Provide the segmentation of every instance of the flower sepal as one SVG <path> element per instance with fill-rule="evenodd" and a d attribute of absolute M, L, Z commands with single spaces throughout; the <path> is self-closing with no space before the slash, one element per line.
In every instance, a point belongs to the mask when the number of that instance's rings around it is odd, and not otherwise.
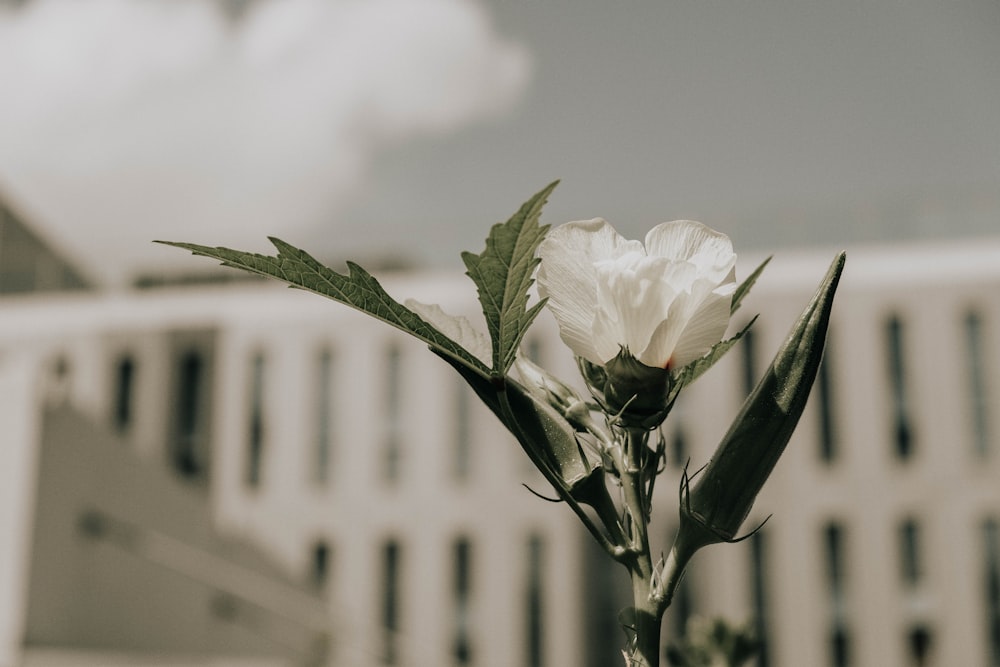
<path fill-rule="evenodd" d="M 650 431 L 661 424 L 668 414 L 677 395 L 675 384 L 676 376 L 674 372 L 644 365 L 623 349 L 620 353 L 605 366 L 595 364 L 582 357 L 577 357 L 578 368 L 591 394 L 603 411 L 614 418 L 617 424 L 623 427 Z"/>
<path fill-rule="evenodd" d="M 667 369 L 648 366 L 640 362 L 623 348 L 619 354 L 605 365 L 606 380 L 604 391 L 605 404 L 611 414 L 616 415 L 618 421 L 623 427 L 651 430 L 657 427 L 663 422 L 672 406 L 670 399 L 672 375 Z"/>

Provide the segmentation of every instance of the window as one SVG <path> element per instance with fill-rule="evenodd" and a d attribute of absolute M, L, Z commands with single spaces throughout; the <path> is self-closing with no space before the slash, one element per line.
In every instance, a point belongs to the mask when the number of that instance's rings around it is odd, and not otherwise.
<path fill-rule="evenodd" d="M 323 349 L 318 356 L 315 399 L 315 430 L 314 453 L 311 476 L 314 483 L 321 486 L 328 482 L 333 434 L 334 407 L 333 402 L 333 353 L 328 349 Z"/>
<path fill-rule="evenodd" d="M 833 667 L 847 667 L 850 663 L 850 638 L 844 601 L 845 588 L 844 530 L 838 522 L 830 522 L 825 527 L 823 533 L 825 557 L 830 606 L 829 664 Z"/>
<path fill-rule="evenodd" d="M 249 487 L 256 488 L 260 486 L 262 479 L 262 468 L 265 432 L 264 407 L 265 359 L 263 353 L 256 353 L 253 358 L 251 364 L 251 376 L 250 399 L 248 429 L 248 450 L 246 474 L 246 481 Z"/>
<path fill-rule="evenodd" d="M 470 541 L 464 537 L 457 540 L 453 546 L 453 569 L 454 575 L 453 586 L 454 608 L 454 635 L 453 655 L 456 664 L 464 666 L 472 664 L 472 649 L 470 616 L 472 587 L 472 549 Z"/>
<path fill-rule="evenodd" d="M 207 398 L 204 385 L 206 372 L 203 356 L 196 350 L 191 350 L 180 356 L 177 369 L 175 434 L 170 453 L 172 467 L 185 478 L 196 479 L 205 475 L 207 463 L 203 449 L 208 445 L 204 441 L 205 418 L 201 410 Z"/>
<path fill-rule="evenodd" d="M 461 481 L 467 479 L 471 466 L 472 435 L 471 430 L 471 405 L 470 394 L 471 390 L 463 380 L 457 377 L 454 383 L 454 413 L 453 417 L 454 433 L 454 451 L 452 472 L 455 479 Z"/>
<path fill-rule="evenodd" d="M 983 589 L 984 593 L 984 618 L 986 629 L 988 663 L 989 667 L 1000 667 L 1000 530 L 995 520 L 991 518 L 983 522 L 981 526 L 981 533 L 984 575 Z"/>
<path fill-rule="evenodd" d="M 135 376 L 136 367 L 133 358 L 129 355 L 123 355 L 117 362 L 115 370 L 115 393 L 113 417 L 113 425 L 118 433 L 123 434 L 129 432 L 133 419 L 133 412 Z"/>
<path fill-rule="evenodd" d="M 906 641 L 909 655 L 911 659 L 910 663 L 916 667 L 923 667 L 929 663 L 928 660 L 932 646 L 932 635 L 930 629 L 926 626 L 922 624 L 917 624 L 911 628 L 907 634 Z"/>
<path fill-rule="evenodd" d="M 325 589 L 329 579 L 330 569 L 330 549 L 327 543 L 323 540 L 319 540 L 313 545 L 312 554 L 312 563 L 311 580 L 313 585 L 316 589 L 321 591 Z"/>
<path fill-rule="evenodd" d="M 897 315 L 892 315 L 887 322 L 885 331 L 888 357 L 888 368 L 892 399 L 893 421 L 893 438 L 896 458 L 906 460 L 912 456 L 914 447 L 911 419 L 906 388 L 906 373 L 903 323 Z"/>
<path fill-rule="evenodd" d="M 751 576 L 751 596 L 753 607 L 755 632 L 759 646 L 757 667 L 766 667 L 770 666 L 768 649 L 770 640 L 769 621 L 767 550 L 767 532 L 758 529 L 750 538 Z"/>
<path fill-rule="evenodd" d="M 527 667 L 544 667 L 544 623 L 545 617 L 543 588 L 544 546 L 543 539 L 538 535 L 533 535 L 528 539 L 527 552 L 526 629 L 526 661 Z"/>
<path fill-rule="evenodd" d="M 821 460 L 828 464 L 835 461 L 838 455 L 833 402 L 834 398 L 833 393 L 831 362 L 831 349 L 829 335 L 823 358 L 818 369 L 815 391 L 816 400 L 818 405 L 818 431 L 819 453 Z"/>
<path fill-rule="evenodd" d="M 385 374 L 384 402 L 386 413 L 386 429 L 383 453 L 383 478 L 389 482 L 395 482 L 399 479 L 402 448 L 401 440 L 403 431 L 401 372 L 402 368 L 402 358 L 400 349 L 394 345 L 387 350 Z"/>
<path fill-rule="evenodd" d="M 837 600 L 842 596 L 844 587 L 843 539 L 843 530 L 839 523 L 829 522 L 824 529 L 824 538 L 828 586 L 831 597 Z"/>
<path fill-rule="evenodd" d="M 682 469 L 687 465 L 689 457 L 689 451 L 686 433 L 682 422 L 675 415 L 673 419 L 673 424 L 672 435 L 670 443 L 670 459 L 677 468 Z"/>
<path fill-rule="evenodd" d="M 622 637 L 622 627 L 618 620 L 620 611 L 632 603 L 630 592 L 623 590 L 618 564 L 609 559 L 605 551 L 588 535 L 581 535 L 578 550 L 582 565 L 581 579 L 587 590 L 582 602 L 579 619 L 582 644 L 581 649 L 583 660 L 576 667 L 606 667 L 621 663 L 620 641 Z M 666 622 L 670 623 L 675 617 L 678 607 L 678 595 L 676 591 Z"/>
<path fill-rule="evenodd" d="M 835 621 L 831 629 L 830 642 L 831 660 L 830 664 L 834 667 L 847 667 L 850 663 L 850 646 L 847 631 L 842 621 Z"/>
<path fill-rule="evenodd" d="M 382 575 L 381 614 L 382 646 L 382 663 L 390 665 L 398 663 L 399 655 L 400 611 L 401 607 L 400 596 L 401 545 L 394 540 L 389 540 L 383 545 L 381 557 Z"/>
<path fill-rule="evenodd" d="M 983 326 L 981 318 L 978 313 L 972 311 L 967 314 L 964 322 L 966 345 L 966 353 L 969 393 L 975 452 L 982 457 L 988 456 L 990 448 L 989 407 L 989 389 L 986 376 L 987 361 L 984 357 L 983 344 Z"/>
<path fill-rule="evenodd" d="M 910 518 L 901 522 L 898 531 L 898 541 L 900 561 L 900 573 L 902 581 L 909 586 L 916 586 L 920 581 L 922 574 L 922 567 L 920 551 L 920 531 L 918 523 L 914 519 Z"/>

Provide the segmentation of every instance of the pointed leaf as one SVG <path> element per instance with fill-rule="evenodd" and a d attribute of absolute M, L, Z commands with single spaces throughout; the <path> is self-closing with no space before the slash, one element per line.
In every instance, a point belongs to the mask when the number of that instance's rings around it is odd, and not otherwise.
<path fill-rule="evenodd" d="M 537 221 L 547 198 L 558 183 L 556 180 L 525 203 L 507 222 L 494 225 L 486 240 L 486 247 L 480 255 L 468 252 L 461 254 L 469 276 L 476 284 L 493 347 L 493 372 L 499 376 L 505 375 L 513 362 L 524 334 L 545 302 L 538 303 L 528 310 L 528 290 L 533 283 L 533 275 L 538 262 L 535 251 L 548 230 L 548 226 L 540 226 Z"/>
<path fill-rule="evenodd" d="M 762 273 L 764 269 L 771 260 L 773 256 L 769 256 L 738 286 L 733 295 L 731 305 L 731 314 L 735 313 L 740 306 L 742 301 L 756 282 L 759 277 Z"/>
<path fill-rule="evenodd" d="M 359 310 L 418 338 L 443 355 L 480 376 L 489 377 L 489 368 L 458 343 L 436 329 L 411 310 L 390 297 L 372 275 L 356 264 L 348 262 L 349 273 L 345 275 L 323 265 L 304 251 L 271 236 L 271 241 L 279 251 L 276 257 L 234 250 L 222 247 L 211 247 L 188 243 L 157 241 L 164 244 L 186 249 L 195 254 L 220 260 L 224 265 L 286 282 L 292 287 L 314 292 Z"/>

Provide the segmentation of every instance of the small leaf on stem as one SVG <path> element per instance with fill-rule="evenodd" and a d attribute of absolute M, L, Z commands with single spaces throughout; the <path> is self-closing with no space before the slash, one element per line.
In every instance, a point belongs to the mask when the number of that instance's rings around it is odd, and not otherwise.
<path fill-rule="evenodd" d="M 480 255 L 464 251 L 462 258 L 467 268 L 467 274 L 476 284 L 493 347 L 493 370 L 496 376 L 505 376 L 515 358 L 523 335 L 543 306 L 544 300 L 527 309 L 528 291 L 534 281 L 533 275 L 538 262 L 535 252 L 548 230 L 548 226 L 540 226 L 538 221 L 542 208 L 558 181 L 552 183 L 527 201 L 507 222 L 494 225 L 486 240 L 486 247 Z"/>
<path fill-rule="evenodd" d="M 740 306 L 742 301 L 756 282 L 759 277 L 772 258 L 770 255 L 738 286 L 732 297 L 731 308 L 731 314 L 735 313 Z"/>

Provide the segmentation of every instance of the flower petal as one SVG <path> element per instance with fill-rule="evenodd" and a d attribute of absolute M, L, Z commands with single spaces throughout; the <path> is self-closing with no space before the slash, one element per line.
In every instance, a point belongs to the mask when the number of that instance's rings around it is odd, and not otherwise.
<path fill-rule="evenodd" d="M 637 349 L 636 357 L 644 364 L 661 368 L 665 368 L 672 359 L 675 347 L 694 309 L 692 304 L 691 285 L 697 278 L 696 266 L 687 262 L 670 260 L 661 258 L 667 265 L 659 280 L 673 287 L 674 295 L 670 302 L 665 304 L 659 313 L 659 322 L 655 329 L 649 333 L 644 345 Z"/>
<path fill-rule="evenodd" d="M 536 277 L 540 296 L 548 299 L 548 306 L 558 323 L 562 339 L 575 353 L 593 363 L 602 364 L 606 361 L 599 358 L 593 343 L 593 328 L 597 297 L 597 262 L 618 257 L 630 251 L 642 251 L 641 244 L 635 241 L 627 241 L 605 221 L 597 219 L 567 223 L 552 230 L 539 246 L 538 254 L 542 261 Z"/>
<path fill-rule="evenodd" d="M 648 254 L 692 262 L 697 266 L 701 275 L 709 277 L 717 284 L 725 281 L 735 265 L 736 258 L 731 241 L 726 235 L 716 231 L 699 222 L 683 220 L 658 224 L 646 234 L 645 246 Z"/>
<path fill-rule="evenodd" d="M 688 320 L 675 346 L 671 359 L 671 367 L 680 368 L 708 353 L 724 336 L 730 320 L 732 293 L 736 286 L 732 283 L 731 290 L 728 285 L 725 290 L 721 288 L 710 293 Z"/>
<path fill-rule="evenodd" d="M 652 336 L 668 313 L 671 305 L 678 292 L 674 283 L 662 278 L 669 272 L 671 261 L 661 257 L 648 257 L 635 252 L 619 258 L 598 263 L 598 304 L 594 327 L 594 343 L 604 363 L 617 356 L 621 347 L 627 348 L 632 355 L 637 355 L 647 347 Z"/>

